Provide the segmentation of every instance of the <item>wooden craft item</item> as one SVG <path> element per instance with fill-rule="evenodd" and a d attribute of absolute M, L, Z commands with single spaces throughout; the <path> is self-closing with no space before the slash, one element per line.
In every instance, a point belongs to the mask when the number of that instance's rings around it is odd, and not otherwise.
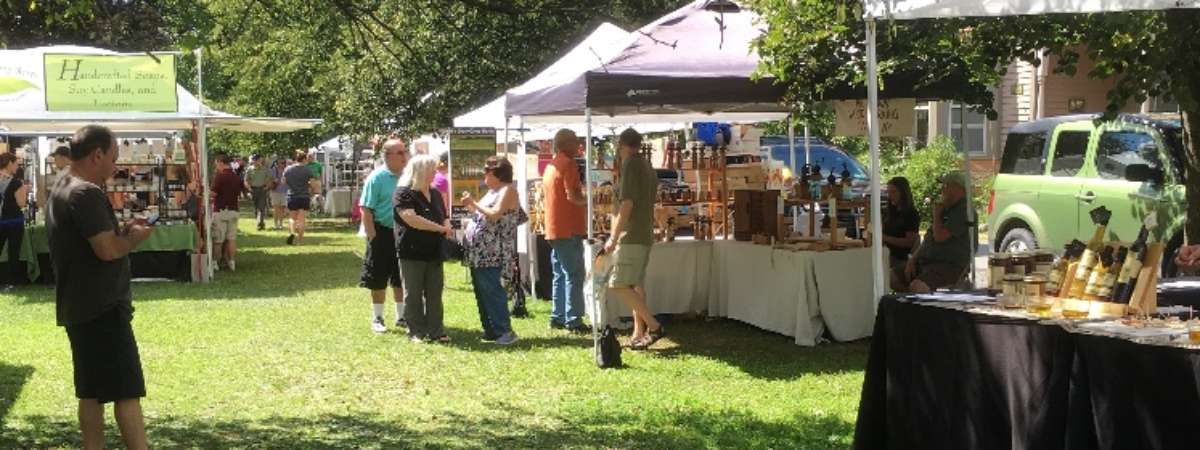
<path fill-rule="evenodd" d="M 1076 271 L 1078 267 L 1078 262 L 1074 262 L 1069 264 L 1066 271 L 1064 272 L 1063 279 L 1060 283 L 1060 287 L 1058 293 L 1058 298 L 1066 298 L 1069 294 L 1072 285 L 1074 281 L 1074 277 L 1073 275 Z"/>
<path fill-rule="evenodd" d="M 830 198 L 828 205 L 831 216 L 830 217 L 830 241 L 832 245 L 836 247 L 839 243 L 839 224 L 837 218 L 837 198 Z"/>
<path fill-rule="evenodd" d="M 808 231 L 808 237 L 815 237 L 817 224 L 816 219 L 816 208 L 817 204 L 816 201 L 810 201 L 809 206 L 809 212 L 808 216 L 809 220 Z"/>
<path fill-rule="evenodd" d="M 1157 312 L 1157 288 L 1159 272 L 1165 248 L 1162 243 L 1155 243 L 1148 245 L 1145 260 L 1128 306 L 1133 312 L 1143 314 L 1153 314 Z"/>
<path fill-rule="evenodd" d="M 1127 314 L 1128 309 L 1125 304 L 1100 301 L 1092 301 L 1089 310 L 1089 318 L 1098 319 L 1122 317 Z"/>

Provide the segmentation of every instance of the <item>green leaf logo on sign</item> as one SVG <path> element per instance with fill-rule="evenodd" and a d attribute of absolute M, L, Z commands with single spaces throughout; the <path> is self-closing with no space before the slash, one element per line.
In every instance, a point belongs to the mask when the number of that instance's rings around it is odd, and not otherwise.
<path fill-rule="evenodd" d="M 178 104 L 174 55 L 91 55 L 45 54 L 44 61 L 47 111 L 58 112 L 177 112 Z"/>
<path fill-rule="evenodd" d="M 37 86 L 24 79 L 13 77 L 0 77 L 0 96 L 3 96 L 18 93 L 30 89 L 37 89 Z"/>

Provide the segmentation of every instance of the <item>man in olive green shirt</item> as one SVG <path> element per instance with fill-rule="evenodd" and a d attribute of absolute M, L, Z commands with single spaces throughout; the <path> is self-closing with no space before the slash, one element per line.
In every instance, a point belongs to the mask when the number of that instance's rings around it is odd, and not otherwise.
<path fill-rule="evenodd" d="M 951 287 L 959 282 L 967 272 L 973 252 L 966 198 L 967 175 L 961 171 L 951 171 L 938 179 L 942 184 L 942 200 L 934 205 L 932 225 L 923 242 L 910 258 L 903 272 L 893 274 L 893 289 L 900 292 L 926 293 L 940 288 Z"/>
<path fill-rule="evenodd" d="M 257 230 L 262 231 L 265 227 L 265 219 L 268 214 L 269 206 L 268 201 L 269 197 L 268 194 L 272 186 L 273 180 L 269 170 L 265 167 L 264 158 L 257 154 L 252 156 L 252 166 L 245 171 L 244 183 L 247 190 L 251 192 L 257 223 Z"/>
<path fill-rule="evenodd" d="M 653 242 L 653 212 L 657 187 L 657 175 L 650 163 L 639 154 L 643 137 L 631 128 L 622 132 L 618 140 L 618 152 L 622 161 L 617 196 L 619 207 L 605 250 L 616 259 L 609 290 L 634 310 L 634 329 L 629 348 L 637 350 L 646 349 L 665 335 L 665 330 L 650 311 L 646 302 L 643 284 L 651 246 Z"/>

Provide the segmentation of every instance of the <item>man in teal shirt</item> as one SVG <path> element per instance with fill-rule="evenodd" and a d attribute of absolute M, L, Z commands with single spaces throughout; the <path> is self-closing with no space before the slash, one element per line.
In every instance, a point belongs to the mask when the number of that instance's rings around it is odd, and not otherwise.
<path fill-rule="evenodd" d="M 374 332 L 383 333 L 387 331 L 384 320 L 384 302 L 389 281 L 392 287 L 396 311 L 396 327 L 405 326 L 403 316 L 404 308 L 402 288 L 393 230 L 394 226 L 392 197 L 400 175 L 407 163 L 409 155 L 406 143 L 399 139 L 391 139 L 383 144 L 384 164 L 373 171 L 366 179 L 359 204 L 362 214 L 362 223 L 368 239 L 360 285 L 370 290 L 373 309 L 371 327 Z"/>

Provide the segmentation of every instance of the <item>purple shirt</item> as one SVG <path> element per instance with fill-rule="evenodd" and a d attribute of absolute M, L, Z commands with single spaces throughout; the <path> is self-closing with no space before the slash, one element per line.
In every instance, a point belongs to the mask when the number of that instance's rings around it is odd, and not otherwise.
<path fill-rule="evenodd" d="M 446 211 L 449 211 L 450 199 L 450 190 L 449 181 L 445 174 L 438 170 L 435 175 L 432 184 L 434 188 L 442 193 L 442 197 L 445 203 Z"/>

